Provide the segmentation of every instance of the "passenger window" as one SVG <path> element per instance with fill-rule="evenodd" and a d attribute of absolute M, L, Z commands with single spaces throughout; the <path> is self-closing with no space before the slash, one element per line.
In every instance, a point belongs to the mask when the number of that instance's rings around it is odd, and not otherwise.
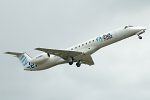
<path fill-rule="evenodd" d="M 81 45 L 84 46 L 84 44 Z"/>
<path fill-rule="evenodd" d="M 87 43 L 86 44 L 87 46 Z"/>
<path fill-rule="evenodd" d="M 93 41 L 94 43 L 94 40 Z"/>
<path fill-rule="evenodd" d="M 80 48 L 80 45 L 79 46 Z"/>
<path fill-rule="evenodd" d="M 91 43 L 91 41 L 88 42 Z"/>

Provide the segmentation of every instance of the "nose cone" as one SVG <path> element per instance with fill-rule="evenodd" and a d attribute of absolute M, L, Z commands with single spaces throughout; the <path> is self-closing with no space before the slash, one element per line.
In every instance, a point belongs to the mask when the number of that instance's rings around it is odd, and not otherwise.
<path fill-rule="evenodd" d="M 144 33 L 147 28 L 145 27 L 137 26 L 139 27 L 131 27 L 130 30 L 133 34 L 140 33 Z"/>
<path fill-rule="evenodd" d="M 137 27 L 137 29 L 141 31 L 141 30 L 145 30 L 144 31 L 148 28 L 144 27 Z"/>

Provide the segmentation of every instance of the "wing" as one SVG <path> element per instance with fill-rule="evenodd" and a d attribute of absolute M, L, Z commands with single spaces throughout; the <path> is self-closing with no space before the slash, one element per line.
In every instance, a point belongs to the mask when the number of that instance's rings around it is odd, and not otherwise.
<path fill-rule="evenodd" d="M 92 55 L 84 55 L 82 59 L 82 62 L 83 64 L 94 65 L 94 62 L 91 56 Z"/>
<path fill-rule="evenodd" d="M 69 58 L 67 57 L 75 57 L 80 55 L 84 53 L 83 52 L 75 51 L 61 50 L 52 49 L 42 48 L 36 48 L 35 50 L 43 51 L 44 52 L 58 56 L 66 60 Z"/>
<path fill-rule="evenodd" d="M 35 50 L 43 51 L 44 52 L 58 56 L 64 59 L 64 60 L 68 60 L 68 57 L 73 57 L 76 62 L 79 60 L 81 60 L 83 64 L 94 65 L 94 63 L 92 57 L 89 55 L 85 55 L 84 52 L 76 51 L 62 50 L 51 49 L 45 48 L 36 48 Z"/>

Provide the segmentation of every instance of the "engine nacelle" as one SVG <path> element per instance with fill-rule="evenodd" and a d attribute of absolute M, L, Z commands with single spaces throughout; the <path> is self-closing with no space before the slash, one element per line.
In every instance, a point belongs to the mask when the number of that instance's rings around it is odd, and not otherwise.
<path fill-rule="evenodd" d="M 30 60 L 30 63 L 34 64 L 38 64 L 43 62 L 47 60 L 48 60 L 49 57 L 48 56 L 45 52 L 44 54 L 39 55 Z"/>

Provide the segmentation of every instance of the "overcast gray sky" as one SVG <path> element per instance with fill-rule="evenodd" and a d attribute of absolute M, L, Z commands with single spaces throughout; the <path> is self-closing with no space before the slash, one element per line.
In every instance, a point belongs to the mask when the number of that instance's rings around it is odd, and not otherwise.
<path fill-rule="evenodd" d="M 150 100 L 150 38 L 150 0 L 0 0 L 0 59 L 1 63 L 0 70 L 0 100 L 72 100 Z M 64 49 L 79 43 L 108 32 L 117 28 L 124 26 L 125 25 L 143 26 L 147 27 L 147 31 L 142 35 L 144 39 L 139 40 L 137 36 L 134 36 L 101 49 L 99 51 L 92 55 L 95 65 L 91 66 L 83 65 L 78 69 L 75 65 L 69 66 L 68 64 L 60 65 L 54 67 L 46 70 L 34 72 L 24 71 L 22 66 L 18 59 L 12 56 L 3 54 L 6 51 L 26 52 L 33 57 L 43 52 L 35 51 L 34 48 L 41 47 L 60 49 Z"/>

